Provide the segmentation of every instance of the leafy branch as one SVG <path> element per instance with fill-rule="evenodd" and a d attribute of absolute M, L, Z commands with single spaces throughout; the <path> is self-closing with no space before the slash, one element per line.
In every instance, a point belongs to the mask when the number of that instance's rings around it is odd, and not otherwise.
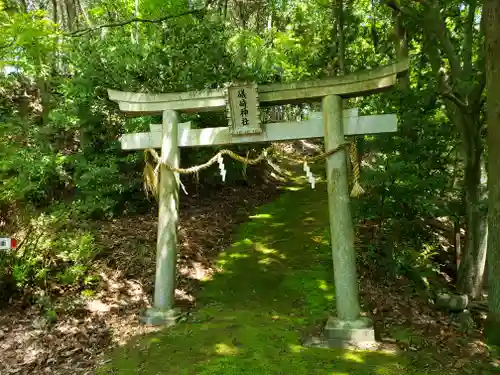
<path fill-rule="evenodd" d="M 2 45 L 0 45 L 0 50 L 11 48 L 15 43 L 16 41 L 15 39 L 13 40 L 9 43 Z"/>
<path fill-rule="evenodd" d="M 65 36 L 74 37 L 79 37 L 95 31 L 100 30 L 106 28 L 111 28 L 120 27 L 135 23 L 150 23 L 152 24 L 161 23 L 167 20 L 172 19 L 178 18 L 189 15 L 198 14 L 204 11 L 212 4 L 214 0 L 207 0 L 204 6 L 200 8 L 182 12 L 177 14 L 171 15 L 167 15 L 159 18 L 153 19 L 144 19 L 139 17 L 135 17 L 124 21 L 118 22 L 114 22 L 81 29 L 80 29 L 64 34 Z"/>
<path fill-rule="evenodd" d="M 434 32 L 434 36 L 440 41 L 440 45 L 448 60 L 453 79 L 457 80 L 461 77 L 463 72 L 461 66 L 459 57 L 453 45 L 449 31 L 444 20 L 441 16 L 438 8 L 434 5 L 428 4 L 426 2 L 426 10 L 430 17 L 429 21 L 424 25 Z M 472 44 L 468 47 L 472 48 Z"/>
<path fill-rule="evenodd" d="M 422 17 L 417 13 L 415 9 L 401 5 L 398 1 L 394 0 L 384 0 L 381 2 L 393 10 L 402 14 L 403 14 L 416 21 L 422 21 Z"/>

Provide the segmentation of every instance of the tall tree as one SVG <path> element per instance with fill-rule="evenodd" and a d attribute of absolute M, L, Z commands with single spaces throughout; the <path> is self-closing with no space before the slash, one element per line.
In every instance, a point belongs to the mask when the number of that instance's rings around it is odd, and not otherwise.
<path fill-rule="evenodd" d="M 482 117 L 483 95 L 485 83 L 483 50 L 479 48 L 484 30 L 482 21 L 478 28 L 478 0 L 470 0 L 465 3 L 423 0 L 417 3 L 408 1 L 386 0 L 386 4 L 404 16 L 413 23 L 414 33 L 422 38 L 422 48 L 429 60 L 437 83 L 437 87 L 448 117 L 460 133 L 464 164 L 465 225 L 467 229 L 464 255 L 458 273 L 457 290 L 474 298 L 479 296 L 482 286 L 486 255 L 486 241 L 487 231 L 486 218 L 481 209 L 481 173 L 483 162 L 483 135 L 484 121 Z"/>
<path fill-rule="evenodd" d="M 485 50 L 486 72 L 488 142 L 488 167 L 489 211 L 488 216 L 489 226 L 488 249 L 488 286 L 489 306 L 488 323 L 486 334 L 489 342 L 496 345 L 500 345 L 500 275 L 498 271 L 500 267 L 500 146 L 500 65 L 500 0 L 485 0 L 484 4 L 485 32 Z"/>

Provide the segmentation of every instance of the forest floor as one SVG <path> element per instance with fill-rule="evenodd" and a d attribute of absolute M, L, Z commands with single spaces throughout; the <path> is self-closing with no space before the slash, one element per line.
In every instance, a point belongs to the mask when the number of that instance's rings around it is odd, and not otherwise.
<path fill-rule="evenodd" d="M 51 309 L 57 313 L 56 321 L 48 319 L 47 312 L 37 304 L 27 305 L 14 300 L 9 308 L 0 310 L 0 374 L 94 374 L 96 366 L 102 361 L 101 354 L 110 347 L 126 343 L 132 336 L 154 331 L 159 328 L 142 326 L 137 319 L 138 313 L 150 306 L 154 280 L 157 221 L 157 211 L 153 208 L 148 214 L 123 217 L 110 221 L 80 223 L 91 228 L 101 252 L 93 265 L 94 273 L 100 274 L 101 282 L 93 291 L 68 289 L 60 290 L 58 298 L 53 299 Z M 188 189 L 189 195 L 182 194 L 180 201 L 180 221 L 179 232 L 180 252 L 178 266 L 178 287 L 176 291 L 177 304 L 186 308 L 194 306 L 194 294 L 200 279 L 213 272 L 213 261 L 219 252 L 231 244 L 231 235 L 240 223 L 245 222 L 254 208 L 277 197 L 280 193 L 276 184 L 262 184 L 250 186 L 226 184 L 205 189 L 201 195 L 194 189 Z"/>
<path fill-rule="evenodd" d="M 187 312 L 182 321 L 170 330 L 138 324 L 137 314 L 150 305 L 155 258 L 156 213 L 94 224 L 104 251 L 95 266 L 101 273 L 102 283 L 93 295 L 66 292 L 56 304 L 57 320 L 50 323 L 37 307 L 14 306 L 0 312 L 0 374 L 94 374 L 97 368 L 98 374 L 367 374 L 494 374 L 500 364 L 482 341 L 482 332 L 473 328 L 464 334 L 447 314 L 438 311 L 416 292 L 413 283 L 403 278 L 391 281 L 377 278 L 361 267 L 359 271 L 362 308 L 375 322 L 383 349 L 375 352 L 355 352 L 307 348 L 301 344 L 313 335 L 317 335 L 335 308 L 332 264 L 328 237 L 328 217 L 325 185 L 320 182 L 314 191 L 298 180 L 292 186 L 224 187 L 209 195 L 183 197 L 181 211 L 179 277 L 176 295 L 179 305 Z"/>

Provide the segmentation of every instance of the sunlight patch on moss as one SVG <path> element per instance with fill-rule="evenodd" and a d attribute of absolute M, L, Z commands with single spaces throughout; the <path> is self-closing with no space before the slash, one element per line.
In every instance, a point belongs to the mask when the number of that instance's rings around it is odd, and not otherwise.
<path fill-rule="evenodd" d="M 387 356 L 397 357 L 398 353 L 396 349 L 382 349 L 378 352 L 382 353 Z"/>
<path fill-rule="evenodd" d="M 217 261 L 216 265 L 220 267 L 224 267 L 227 263 L 227 260 L 223 259 L 221 259 Z"/>
<path fill-rule="evenodd" d="M 249 216 L 250 219 L 272 219 L 273 217 L 272 215 L 268 214 L 257 214 L 255 215 Z"/>
<path fill-rule="evenodd" d="M 324 291 L 328 291 L 329 289 L 329 287 L 326 281 L 324 280 L 317 280 L 319 289 L 323 290 Z"/>
<path fill-rule="evenodd" d="M 295 187 L 283 187 L 284 190 L 293 191 L 299 191 L 303 189 L 303 187 L 297 187 L 293 186 Z"/>
<path fill-rule="evenodd" d="M 272 263 L 272 258 L 263 258 L 258 261 L 258 264 L 264 265 L 268 265 Z"/>
<path fill-rule="evenodd" d="M 233 253 L 229 255 L 230 258 L 235 259 L 241 259 L 250 257 L 248 255 L 248 254 L 237 253 Z"/>
<path fill-rule="evenodd" d="M 274 249 L 267 248 L 266 246 L 259 242 L 255 244 L 255 250 L 264 254 L 278 254 L 278 251 Z"/>
<path fill-rule="evenodd" d="M 277 260 L 278 259 L 267 257 L 266 258 L 260 259 L 258 262 L 259 264 L 264 265 L 269 265 L 275 262 L 281 263 Z"/>
<path fill-rule="evenodd" d="M 234 346 L 231 346 L 224 343 L 219 343 L 215 345 L 215 350 L 217 354 L 222 355 L 227 355 L 234 356 L 238 354 L 239 353 L 239 349 Z"/>
<path fill-rule="evenodd" d="M 289 344 L 289 346 L 290 352 L 295 353 L 300 353 L 307 349 L 303 347 L 303 346 L 295 344 Z"/>
<path fill-rule="evenodd" d="M 346 352 L 345 354 L 344 352 L 343 358 L 350 361 L 359 363 L 363 363 L 365 362 L 363 358 L 357 353 L 351 352 Z"/>
<path fill-rule="evenodd" d="M 311 239 L 313 241 L 320 244 L 327 245 L 329 244 L 327 240 L 326 240 L 324 236 L 312 236 Z"/>

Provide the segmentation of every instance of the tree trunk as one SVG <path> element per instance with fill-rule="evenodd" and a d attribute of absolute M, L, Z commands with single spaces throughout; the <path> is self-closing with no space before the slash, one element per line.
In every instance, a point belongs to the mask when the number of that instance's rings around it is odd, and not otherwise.
<path fill-rule="evenodd" d="M 409 54 L 408 41 L 407 37 L 407 33 L 403 26 L 402 21 L 402 15 L 398 11 L 394 10 L 392 15 L 394 24 L 394 36 L 396 57 L 398 61 L 408 58 Z M 404 90 L 408 90 L 410 86 L 410 79 L 409 81 L 410 73 L 406 72 L 399 80 L 399 84 L 400 88 Z"/>
<path fill-rule="evenodd" d="M 485 215 L 481 213 L 480 204 L 481 170 L 481 138 L 478 136 L 469 140 L 470 144 L 464 147 L 469 150 L 464 173 L 465 207 L 466 214 L 465 219 L 466 232 L 465 245 L 465 249 L 458 272 L 457 291 L 460 293 L 469 295 L 472 299 L 478 298 L 481 292 L 486 253 L 486 246 L 481 246 L 485 241 L 487 234 L 487 228 Z"/>
<path fill-rule="evenodd" d="M 77 19 L 77 15 L 75 5 L 73 1 L 71 0 L 65 0 L 65 4 L 67 17 L 68 22 L 67 25 L 69 31 L 73 31 L 78 25 Z"/>
<path fill-rule="evenodd" d="M 19 3 L 20 10 L 22 13 L 26 13 L 28 11 L 28 7 L 26 1 L 24 0 L 20 0 Z"/>
<path fill-rule="evenodd" d="M 484 0 L 483 17 L 485 17 L 485 52 L 486 74 L 487 107 L 488 143 L 488 172 L 489 206 L 488 218 L 490 233 L 488 240 L 488 297 L 489 311 L 486 329 L 486 338 L 491 345 L 500 345 L 500 271 L 500 215 L 500 96 L 500 67 L 498 63 L 500 59 L 500 0 Z"/>
<path fill-rule="evenodd" d="M 76 12 L 81 14 L 85 20 L 87 25 L 91 27 L 91 23 L 88 15 L 80 0 L 76 0 L 75 4 L 76 6 Z"/>
<path fill-rule="evenodd" d="M 461 246 L 460 224 L 460 223 L 457 217 L 454 221 L 453 226 L 453 239 L 454 247 L 456 255 L 456 267 L 457 271 L 459 269 L 462 255 Z"/>
<path fill-rule="evenodd" d="M 486 220 L 485 216 L 481 211 L 481 172 L 483 148 L 481 134 L 481 107 L 479 98 L 483 90 L 480 83 L 468 91 L 471 98 L 470 104 L 463 102 L 459 98 L 469 96 L 458 93 L 452 93 L 448 82 L 449 78 L 442 68 L 441 53 L 435 42 L 430 35 L 425 35 L 424 42 L 424 47 L 427 52 L 444 101 L 447 115 L 452 123 L 456 126 L 460 133 L 465 161 L 464 178 L 464 196 L 466 237 L 464 245 L 463 254 L 457 276 L 457 293 L 468 294 L 473 300 L 480 295 L 482 286 L 482 277 L 484 270 L 486 247 L 480 245 L 485 241 L 487 234 Z M 441 22 L 441 26 L 446 30 L 434 33 L 442 40 L 440 44 L 448 51 L 446 55 L 452 67 L 450 71 L 453 81 L 460 81 L 462 74 L 458 61 L 458 55 L 453 51 L 445 24 Z M 433 24 L 429 22 L 426 26 L 432 28 Z M 438 17 L 437 21 L 442 21 Z"/>
<path fill-rule="evenodd" d="M 58 21 L 58 7 L 57 0 L 52 0 L 52 1 L 53 21 L 56 25 Z"/>
<path fill-rule="evenodd" d="M 464 193 L 466 237 L 463 252 L 463 256 L 457 278 L 457 293 L 468 294 L 473 300 L 480 295 L 482 284 L 481 278 L 484 273 L 484 262 L 486 246 L 481 249 L 480 245 L 487 234 L 485 221 L 486 217 L 481 211 L 481 174 L 483 147 L 481 133 L 481 106 L 474 100 L 469 104 L 458 104 L 456 94 L 454 100 L 447 95 L 446 78 L 443 82 L 440 74 L 441 66 L 439 59 L 439 52 L 428 37 L 425 45 L 431 59 L 433 70 L 437 76 L 444 99 L 447 116 L 460 132 L 465 163 L 464 174 Z M 479 84 L 477 92 L 482 92 Z"/>
<path fill-rule="evenodd" d="M 344 7 L 343 0 L 338 0 L 337 11 L 338 40 L 339 52 L 339 75 L 345 75 L 345 48 L 344 25 Z"/>

